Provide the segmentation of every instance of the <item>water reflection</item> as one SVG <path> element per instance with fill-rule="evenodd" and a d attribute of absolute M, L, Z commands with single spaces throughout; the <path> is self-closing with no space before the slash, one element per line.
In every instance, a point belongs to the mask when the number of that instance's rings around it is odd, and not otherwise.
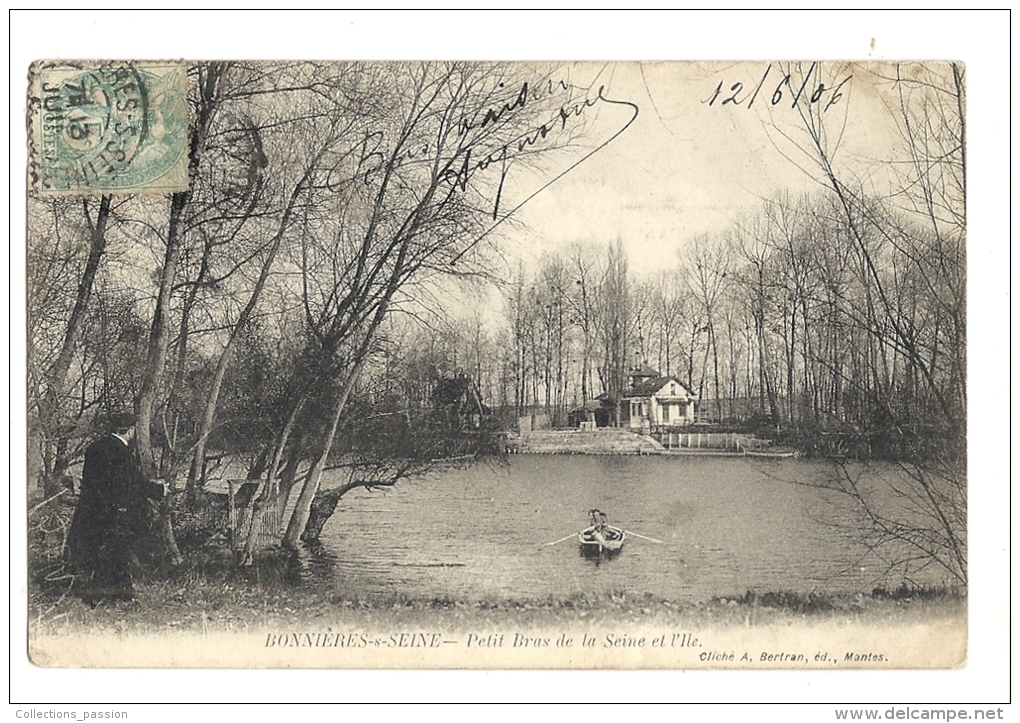
<path fill-rule="evenodd" d="M 297 551 L 289 557 L 288 563 L 296 578 L 303 581 L 315 581 L 332 575 L 338 559 L 333 549 L 320 543 L 302 543 Z"/>

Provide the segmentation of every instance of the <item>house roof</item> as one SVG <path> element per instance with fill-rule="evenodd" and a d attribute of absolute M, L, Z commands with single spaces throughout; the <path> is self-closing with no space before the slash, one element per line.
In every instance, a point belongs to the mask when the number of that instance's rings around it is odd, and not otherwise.
<path fill-rule="evenodd" d="M 463 375 L 456 377 L 449 377 L 438 380 L 431 394 L 432 403 L 438 407 L 456 406 L 461 404 L 474 405 L 483 411 L 484 405 L 477 389 L 472 383 L 470 377 Z"/>
<path fill-rule="evenodd" d="M 672 376 L 657 376 L 644 380 L 634 385 L 624 392 L 624 397 L 628 398 L 645 397 L 653 396 L 671 382 L 676 383 L 687 396 L 693 399 L 693 394 L 681 381 Z"/>
<path fill-rule="evenodd" d="M 660 372 L 652 368 L 646 364 L 639 368 L 636 368 L 630 371 L 629 376 L 636 377 L 647 377 L 656 378 L 661 376 Z"/>
<path fill-rule="evenodd" d="M 586 400 L 582 405 L 581 405 L 571 410 L 571 412 L 588 411 L 597 411 L 607 407 L 603 400 L 596 398 Z"/>

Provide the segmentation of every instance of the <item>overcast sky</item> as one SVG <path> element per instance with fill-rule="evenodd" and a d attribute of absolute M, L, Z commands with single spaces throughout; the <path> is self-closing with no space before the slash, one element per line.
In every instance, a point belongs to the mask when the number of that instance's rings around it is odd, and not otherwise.
<path fill-rule="evenodd" d="M 555 76 L 587 90 L 587 98 L 597 98 L 600 87 L 611 103 L 596 103 L 584 111 L 585 135 L 570 152 L 553 156 L 539 171 L 511 170 L 502 207 L 511 207 L 535 194 L 513 216 L 520 224 L 502 227 L 496 241 L 506 253 L 497 274 L 508 280 L 515 275 L 520 262 L 533 269 L 543 254 L 562 252 L 572 242 L 588 243 L 603 251 L 618 238 L 623 244 L 632 271 L 638 279 L 678 265 L 678 253 L 699 234 L 722 234 L 743 216 L 756 213 L 763 198 L 821 190 L 815 162 L 794 144 L 806 142 L 803 121 L 791 104 L 797 93 L 809 100 L 816 92 L 825 128 L 842 133 L 835 161 L 856 176 L 868 176 L 881 190 L 888 164 L 899 142 L 889 107 L 891 83 L 879 81 L 878 74 L 888 74 L 892 66 L 869 63 L 793 63 L 780 59 L 740 62 L 614 62 L 562 63 Z M 497 291 L 445 286 L 446 313 L 462 317 L 487 308 L 496 324 L 502 317 L 502 302 Z M 737 83 L 736 102 L 728 102 Z M 799 81 L 811 71 L 803 90 Z M 787 73 L 794 77 L 789 85 L 783 82 Z"/>
<path fill-rule="evenodd" d="M 820 188 L 807 173 L 815 170 L 790 141 L 802 139 L 802 122 L 790 103 L 802 84 L 794 81 L 791 88 L 782 83 L 790 64 L 781 60 L 737 63 L 615 63 L 566 66 L 565 71 L 574 83 L 593 86 L 593 96 L 604 83 L 606 96 L 637 106 L 599 104 L 589 111 L 596 116 L 586 148 L 592 155 L 540 193 L 518 213 L 526 228 L 521 233 L 520 251 L 530 257 L 574 241 L 590 241 L 604 245 L 620 237 L 635 271 L 641 275 L 675 263 L 676 251 L 698 234 L 722 232 L 744 213 L 753 212 L 763 198 L 785 190 L 797 193 Z M 891 117 L 877 93 L 873 66 L 826 63 L 816 65 L 801 97 L 811 97 L 821 82 L 828 89 L 817 95 L 825 123 L 833 129 L 845 128 L 838 158 L 859 173 L 880 172 L 896 141 Z M 793 66 L 795 79 L 811 70 L 811 62 Z M 726 103 L 736 82 L 744 84 L 735 102 Z M 565 160 L 548 175 L 552 175 L 568 164 Z M 837 84 L 840 96 L 831 106 Z M 724 92 L 715 96 L 721 82 Z"/>

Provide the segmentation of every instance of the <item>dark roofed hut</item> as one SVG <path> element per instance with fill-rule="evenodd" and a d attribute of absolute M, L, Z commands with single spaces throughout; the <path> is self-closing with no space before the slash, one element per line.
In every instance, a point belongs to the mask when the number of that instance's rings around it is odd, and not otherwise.
<path fill-rule="evenodd" d="M 571 410 L 568 416 L 570 426 L 585 428 L 601 428 L 613 426 L 615 422 L 616 402 L 608 393 L 604 393 L 595 398 L 587 400 L 581 405 Z"/>
<path fill-rule="evenodd" d="M 488 410 L 482 401 L 480 393 L 470 377 L 463 373 L 456 376 L 439 379 L 432 392 L 431 398 L 434 410 L 442 415 L 449 426 L 462 429 L 478 429 Z"/>

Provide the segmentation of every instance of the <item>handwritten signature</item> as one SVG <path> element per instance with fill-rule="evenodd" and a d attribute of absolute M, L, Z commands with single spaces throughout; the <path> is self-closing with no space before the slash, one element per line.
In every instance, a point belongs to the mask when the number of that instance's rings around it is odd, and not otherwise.
<path fill-rule="evenodd" d="M 525 81 L 510 101 L 461 119 L 457 125 L 456 134 L 461 140 L 458 148 L 444 163 L 433 182 L 448 187 L 448 193 L 466 192 L 477 175 L 492 167 L 500 169 L 490 216 L 497 222 L 487 234 L 536 195 L 606 146 L 627 129 L 638 115 L 638 106 L 631 102 L 610 97 L 605 85 L 600 85 L 594 96 L 585 95 L 562 104 L 544 122 L 526 127 L 524 131 L 508 139 L 500 138 L 496 131 L 498 126 L 504 125 L 526 107 L 558 93 L 568 93 L 573 87 L 562 81 L 551 81 L 536 86 Z M 585 115 L 586 111 L 599 104 L 622 106 L 630 110 L 630 117 L 611 136 L 542 186 L 500 218 L 500 209 L 505 182 L 514 159 L 533 150 L 558 133 L 565 131 L 572 121 Z M 415 145 L 388 160 L 382 151 L 385 138 L 383 132 L 373 132 L 365 136 L 356 149 L 358 157 L 354 178 L 370 186 L 387 167 L 395 168 L 436 151 L 432 144 Z M 464 140 L 472 135 L 480 136 L 473 140 Z"/>
<path fill-rule="evenodd" d="M 494 220 L 498 218 L 502 191 L 508 171 L 507 161 L 515 154 L 522 154 L 530 147 L 544 141 L 552 132 L 565 130 L 572 118 L 583 116 L 586 110 L 600 103 L 624 106 L 632 110 L 631 116 L 619 130 L 572 166 L 542 186 L 541 190 L 606 146 L 626 129 L 638 115 L 638 105 L 628 101 L 607 97 L 605 85 L 601 85 L 594 97 L 585 97 L 579 101 L 561 106 L 553 118 L 500 145 L 495 149 L 478 157 L 475 147 L 469 145 L 463 152 L 463 157 L 456 168 L 447 168 L 442 175 L 442 180 L 450 184 L 454 190 L 466 191 L 469 182 L 476 172 L 485 171 L 489 166 L 498 163 L 501 168 L 499 184 L 494 202 L 492 216 Z M 491 111 L 484 116 L 487 121 L 490 117 Z"/>
<path fill-rule="evenodd" d="M 465 117 L 461 119 L 458 129 L 458 135 L 464 135 L 476 128 L 483 128 L 490 124 L 505 122 L 508 116 L 534 102 L 561 92 L 569 92 L 572 86 L 563 80 L 556 81 L 549 79 L 544 87 L 527 82 L 522 83 L 520 90 L 512 103 L 507 102 L 500 108 L 486 108 L 481 122 L 477 122 L 477 114 L 470 120 Z M 499 82 L 498 87 L 505 88 L 505 83 Z"/>
<path fill-rule="evenodd" d="M 772 91 L 769 101 L 772 106 L 777 106 L 787 100 L 792 110 L 804 98 L 810 105 L 821 104 L 824 100 L 823 113 L 839 103 L 843 96 L 842 87 L 852 79 L 852 74 L 845 77 L 836 85 L 828 86 L 821 80 L 817 78 L 817 61 L 810 66 L 802 80 L 798 84 L 789 73 L 785 73 L 775 86 L 765 84 L 773 70 L 773 64 L 769 64 L 753 91 L 749 91 L 743 82 L 735 82 L 724 91 L 726 81 L 720 80 L 712 94 L 700 102 L 714 107 L 719 100 L 719 108 L 729 105 L 740 106 L 746 102 L 746 108 L 751 109 L 758 97 L 763 87 Z M 810 81 L 814 73 L 816 80 Z"/>

